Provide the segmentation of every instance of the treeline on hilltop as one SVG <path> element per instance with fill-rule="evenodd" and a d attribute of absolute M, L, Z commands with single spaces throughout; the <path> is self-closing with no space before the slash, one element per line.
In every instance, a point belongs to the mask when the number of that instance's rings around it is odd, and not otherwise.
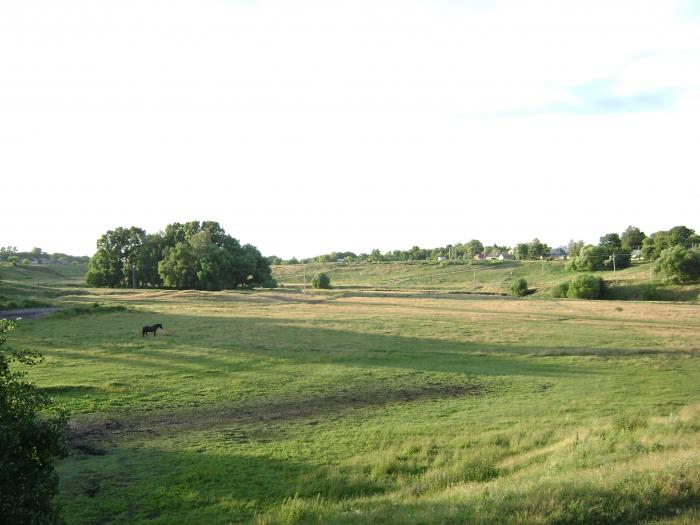
<path fill-rule="evenodd" d="M 10 246 L 0 247 L 0 262 L 7 263 L 14 265 L 43 264 L 82 264 L 87 263 L 89 258 L 86 256 L 74 256 L 63 253 L 46 253 L 41 248 L 35 247 L 28 251 L 18 251 L 17 247 Z"/>
<path fill-rule="evenodd" d="M 285 260 L 275 256 L 268 257 L 270 263 L 276 265 L 285 264 L 337 262 L 365 262 L 436 261 L 442 258 L 450 260 L 468 260 L 482 255 L 486 257 L 495 257 L 506 254 L 517 260 L 536 260 L 564 256 L 572 260 L 569 264 L 571 270 L 588 270 L 593 271 L 615 267 L 619 269 L 629 266 L 633 257 L 655 262 L 665 249 L 679 246 L 687 250 L 700 245 L 700 236 L 693 230 L 684 226 L 677 226 L 666 231 L 658 231 L 648 236 L 636 226 L 630 226 L 621 233 L 609 233 L 601 236 L 597 245 L 588 244 L 583 241 L 572 240 L 566 245 L 553 250 L 550 246 L 536 238 L 526 243 L 518 243 L 514 246 L 484 245 L 481 241 L 474 239 L 464 243 L 451 244 L 441 247 L 426 249 L 415 246 L 408 250 L 394 250 L 383 253 L 377 248 L 370 253 L 334 252 L 304 259 L 293 258 Z"/>
<path fill-rule="evenodd" d="M 125 228 L 121 227 L 108 231 L 97 240 L 97 251 L 89 261 L 86 279 L 88 284 L 105 287 L 163 287 L 181 289 L 221 290 L 242 287 L 273 287 L 277 285 L 272 277 L 269 261 L 251 244 L 241 245 L 238 240 L 227 234 L 217 221 L 191 221 L 183 224 L 177 222 L 167 225 L 163 231 L 151 234 L 138 227 Z"/>

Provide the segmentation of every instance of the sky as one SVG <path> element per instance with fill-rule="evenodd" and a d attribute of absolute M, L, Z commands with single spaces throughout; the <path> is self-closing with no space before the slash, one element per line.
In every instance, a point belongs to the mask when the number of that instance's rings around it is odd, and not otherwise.
<path fill-rule="evenodd" d="M 110 2 L 99 0 L 9 0 L 0 6 L 0 244 L 80 255 L 93 254 L 97 237 L 110 228 L 135 225 L 154 233 L 173 221 L 215 220 L 240 241 L 256 245 L 266 255 L 306 257 L 336 250 L 362 252 L 437 246 L 471 240 L 509 245 L 537 238 L 555 247 L 573 238 L 590 242 L 634 224 L 647 233 L 683 224 L 700 231 L 700 0 L 476 0 L 324 1 L 145 0 Z"/>

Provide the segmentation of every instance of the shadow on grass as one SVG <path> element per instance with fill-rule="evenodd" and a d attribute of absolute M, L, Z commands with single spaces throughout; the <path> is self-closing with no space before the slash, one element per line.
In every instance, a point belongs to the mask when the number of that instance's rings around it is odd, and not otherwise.
<path fill-rule="evenodd" d="M 119 326 L 109 322 L 115 314 L 99 316 L 100 333 L 92 335 L 89 326 L 99 320 L 90 317 L 65 319 L 60 322 L 71 324 L 70 333 L 86 333 L 84 344 L 72 336 L 66 345 L 74 349 L 47 349 L 46 354 L 79 360 L 107 362 L 137 368 L 190 372 L 222 367 L 229 373 L 241 370 L 229 362 L 233 352 L 265 358 L 283 359 L 295 364 L 329 364 L 353 367 L 405 369 L 452 374 L 502 376 L 574 376 L 598 373 L 564 360 L 532 359 L 537 356 L 584 356 L 650 353 L 659 350 L 623 350 L 568 347 L 531 347 L 519 345 L 456 342 L 437 339 L 358 332 L 312 326 L 296 319 L 243 318 L 178 315 L 171 314 L 157 316 L 168 329 L 156 338 L 143 338 L 131 329 L 125 330 L 122 321 Z M 143 320 L 143 314 L 127 313 L 120 316 L 120 321 L 128 320 L 137 327 Z M 53 345 L 61 347 L 60 334 L 54 338 Z"/>

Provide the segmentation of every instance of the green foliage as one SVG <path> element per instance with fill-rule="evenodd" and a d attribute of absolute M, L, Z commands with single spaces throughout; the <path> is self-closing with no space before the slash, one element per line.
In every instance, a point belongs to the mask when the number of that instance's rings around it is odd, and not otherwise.
<path fill-rule="evenodd" d="M 568 297 L 569 281 L 565 281 L 557 284 L 551 289 L 551 293 L 552 297 L 557 298 L 563 298 Z"/>
<path fill-rule="evenodd" d="M 522 278 L 519 278 L 512 283 L 510 288 L 511 292 L 514 296 L 525 296 L 528 292 L 528 285 L 526 280 Z"/>
<path fill-rule="evenodd" d="M 665 249 L 676 246 L 680 246 L 686 248 L 690 248 L 694 245 L 700 243 L 700 237 L 693 230 L 683 226 L 677 226 L 667 231 L 659 231 L 644 239 L 642 243 L 642 253 L 645 260 L 652 261 L 657 259 Z"/>
<path fill-rule="evenodd" d="M 700 278 L 700 253 L 696 250 L 685 249 L 681 245 L 666 249 L 661 252 L 654 266 L 655 272 L 665 280 L 674 283 L 681 284 L 694 281 Z"/>
<path fill-rule="evenodd" d="M 582 249 L 585 245 L 584 241 L 580 240 L 581 241 L 576 241 L 571 239 L 567 246 L 567 254 L 569 258 L 577 257 Z"/>
<path fill-rule="evenodd" d="M 322 272 L 315 274 L 312 280 L 312 284 L 313 288 L 322 289 L 331 289 L 331 284 L 330 277 L 325 273 Z"/>
<path fill-rule="evenodd" d="M 529 248 L 528 244 L 522 243 L 518 243 L 515 248 L 514 253 L 515 251 L 515 258 L 519 260 L 524 260 L 529 259 Z"/>
<path fill-rule="evenodd" d="M 465 258 L 472 258 L 480 253 L 484 251 L 484 246 L 478 239 L 473 239 L 466 243 L 464 248 L 465 252 Z"/>
<path fill-rule="evenodd" d="M 635 249 L 641 248 L 643 241 L 647 236 L 638 228 L 630 225 L 622 234 L 620 237 L 622 245 L 622 247 L 625 251 L 629 251 Z"/>
<path fill-rule="evenodd" d="M 566 269 L 577 271 L 597 271 L 605 269 L 605 260 L 609 257 L 610 253 L 608 248 L 604 246 L 595 246 L 589 245 L 582 249 L 577 257 L 570 259 Z"/>
<path fill-rule="evenodd" d="M 528 252 L 529 258 L 534 259 L 538 259 L 543 258 L 548 256 L 551 250 L 548 245 L 540 242 L 539 239 L 535 238 L 529 243 L 528 248 Z"/>
<path fill-rule="evenodd" d="M 40 389 L 25 378 L 25 372 L 12 371 L 11 364 L 15 362 L 25 366 L 35 365 L 42 358 L 39 354 L 27 351 L 16 351 L 10 354 L 0 348 L 0 471 L 0 515 L 4 523 L 23 524 L 48 524 L 61 522 L 52 501 L 58 486 L 58 477 L 54 468 L 55 461 L 66 456 L 65 435 L 67 416 L 65 412 L 55 412 L 51 415 L 38 415 L 52 407 L 52 400 Z M 0 347 L 6 342 L 7 333 L 15 329 L 14 323 L 0 319 Z"/>
<path fill-rule="evenodd" d="M 109 230 L 98 241 L 98 250 L 90 260 L 86 281 L 93 286 L 136 286 L 143 287 L 164 285 L 169 288 L 215 290 L 230 289 L 242 286 L 274 286 L 269 260 L 263 257 L 255 247 L 249 244 L 243 246 L 234 238 L 227 234 L 216 221 L 192 221 L 183 224 L 177 223 L 169 224 L 161 234 L 147 235 L 144 230 L 137 228 Z"/>
<path fill-rule="evenodd" d="M 599 242 L 599 246 L 604 246 L 611 250 L 615 250 L 620 251 L 622 247 L 622 242 L 620 236 L 616 233 L 609 233 L 600 238 Z"/>
<path fill-rule="evenodd" d="M 573 278 L 569 283 L 567 294 L 567 297 L 571 298 L 590 299 L 596 299 L 600 298 L 604 290 L 604 282 L 602 278 L 589 274 L 581 274 Z"/>
<path fill-rule="evenodd" d="M 619 253 L 613 251 L 608 258 L 604 260 L 603 265 L 606 270 L 620 270 L 629 267 L 631 264 L 631 253 L 627 252 L 623 252 Z M 614 265 L 613 262 L 613 257 L 614 259 Z"/>

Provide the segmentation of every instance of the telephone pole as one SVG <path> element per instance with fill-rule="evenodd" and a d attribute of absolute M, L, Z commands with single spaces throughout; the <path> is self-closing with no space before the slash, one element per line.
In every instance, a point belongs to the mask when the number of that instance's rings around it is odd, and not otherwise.
<path fill-rule="evenodd" d="M 612 251 L 613 272 L 615 273 L 616 269 L 616 265 L 614 249 Z"/>

